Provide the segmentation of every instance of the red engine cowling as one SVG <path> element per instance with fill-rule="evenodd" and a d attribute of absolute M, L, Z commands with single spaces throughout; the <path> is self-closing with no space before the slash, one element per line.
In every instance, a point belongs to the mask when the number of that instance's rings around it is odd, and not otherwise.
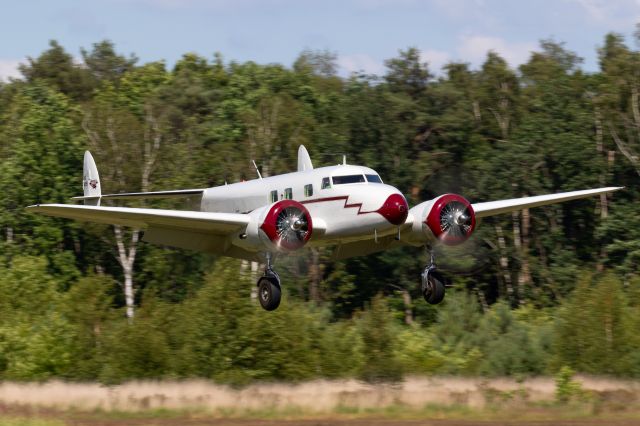
<path fill-rule="evenodd" d="M 469 238 L 475 229 L 476 221 L 475 214 L 471 205 L 464 197 L 456 194 L 445 194 L 436 199 L 426 217 L 424 222 L 429 228 L 435 237 L 445 244 L 450 245 L 454 245 L 461 244 Z"/>
<path fill-rule="evenodd" d="M 277 250 L 284 251 L 292 251 L 297 250 L 303 247 L 311 237 L 313 229 L 312 219 L 307 209 L 299 202 L 292 200 L 282 200 L 273 204 L 266 213 L 260 228 L 264 233 L 270 242 Z"/>

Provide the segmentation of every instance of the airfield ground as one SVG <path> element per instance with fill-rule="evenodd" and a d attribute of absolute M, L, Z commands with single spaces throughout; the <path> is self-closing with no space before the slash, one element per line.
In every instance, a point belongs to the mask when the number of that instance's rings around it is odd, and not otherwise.
<path fill-rule="evenodd" d="M 640 426 L 640 419 L 612 419 L 602 418 L 580 419 L 513 420 L 433 419 L 417 420 L 402 420 L 367 418 L 361 419 L 326 418 L 320 419 L 279 420 L 239 419 L 213 419 L 169 418 L 132 418 L 106 419 L 63 415 L 51 417 L 47 416 L 28 417 L 0 416 L 0 424 L 4 426 L 166 426 L 330 426 L 490 426 L 594 426 L 598 425 L 609 426 Z"/>
<path fill-rule="evenodd" d="M 370 384 L 354 381 L 318 381 L 295 384 L 259 384 L 237 389 L 202 381 L 174 382 L 137 382 L 114 386 L 60 382 L 38 383 L 0 383 L 0 426 L 277 426 L 471 426 L 475 425 L 578 426 L 589 425 L 640 426 L 640 382 L 605 378 L 579 377 L 573 387 L 576 391 L 568 401 L 557 401 L 557 385 L 553 378 L 538 378 L 519 381 L 504 379 L 430 377 L 426 378 L 411 378 L 397 384 Z"/>

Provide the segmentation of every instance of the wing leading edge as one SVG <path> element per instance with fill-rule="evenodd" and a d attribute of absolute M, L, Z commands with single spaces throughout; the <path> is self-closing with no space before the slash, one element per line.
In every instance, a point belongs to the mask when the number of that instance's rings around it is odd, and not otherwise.
<path fill-rule="evenodd" d="M 608 187 L 602 188 L 576 191 L 545 195 L 536 196 L 479 203 L 471 204 L 477 218 L 481 218 L 524 209 L 583 198 L 598 194 L 616 191 L 624 188 L 622 187 Z"/>
<path fill-rule="evenodd" d="M 46 204 L 29 206 L 30 211 L 46 215 L 84 221 L 127 226 L 139 228 L 159 227 L 221 235 L 226 235 L 244 227 L 249 223 L 249 216 L 245 214 L 167 210 L 161 209 L 110 207 L 103 207 L 83 205 Z"/>

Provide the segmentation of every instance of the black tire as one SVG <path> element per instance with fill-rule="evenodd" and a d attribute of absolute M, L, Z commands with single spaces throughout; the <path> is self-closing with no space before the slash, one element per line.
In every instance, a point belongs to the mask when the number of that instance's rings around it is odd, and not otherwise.
<path fill-rule="evenodd" d="M 441 303 L 444 298 L 445 294 L 445 288 L 444 284 L 440 278 L 434 273 L 432 272 L 427 275 L 427 280 L 423 294 L 423 296 L 426 302 L 433 305 Z"/>
<path fill-rule="evenodd" d="M 277 280 L 272 277 L 262 277 L 258 282 L 258 298 L 263 309 L 270 311 L 277 309 L 280 304 L 281 298 L 281 289 Z"/>

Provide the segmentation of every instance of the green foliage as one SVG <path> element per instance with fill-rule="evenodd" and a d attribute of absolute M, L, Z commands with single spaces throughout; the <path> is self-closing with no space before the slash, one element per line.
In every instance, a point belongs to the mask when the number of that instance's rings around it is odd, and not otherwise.
<path fill-rule="evenodd" d="M 47 260 L 41 257 L 17 256 L 12 259 L 11 267 L 0 267 L 0 373 L 4 378 L 25 380 L 30 379 L 40 380 L 55 376 L 63 376 L 71 363 L 70 343 L 73 337 L 72 324 L 58 312 L 63 304 L 62 297 L 56 290 L 56 282 L 47 272 Z"/>
<path fill-rule="evenodd" d="M 555 351 L 558 365 L 567 365 L 579 371 L 591 373 L 602 373 L 620 375 L 639 374 L 637 350 L 640 341 L 637 334 L 638 310 L 629 306 L 629 299 L 622 287 L 620 279 L 611 272 L 595 279 L 589 275 L 583 276 L 571 298 L 559 312 L 555 332 Z"/>
<path fill-rule="evenodd" d="M 563 366 L 558 372 L 555 379 L 556 385 L 556 390 L 555 394 L 557 403 L 568 403 L 572 398 L 584 396 L 583 395 L 582 385 L 574 380 L 574 370 L 567 366 Z"/>
<path fill-rule="evenodd" d="M 159 318 L 161 311 L 157 311 L 153 316 L 140 309 L 135 320 L 132 325 L 123 320 L 112 322 L 101 339 L 101 344 L 97 358 L 102 365 L 98 378 L 103 382 L 110 383 L 118 383 L 131 378 L 152 379 L 158 379 L 168 376 L 171 359 L 169 346 L 166 334 L 161 326 L 163 318 Z"/>
<path fill-rule="evenodd" d="M 392 381 L 399 380 L 402 375 L 401 365 L 396 359 L 394 352 L 397 336 L 394 329 L 394 321 L 383 296 L 378 295 L 372 300 L 370 309 L 365 312 L 360 319 L 360 331 L 363 343 L 362 349 L 364 360 L 360 373 L 360 377 L 367 381 L 379 381 L 383 380 Z"/>
<path fill-rule="evenodd" d="M 64 375 L 70 378 L 81 380 L 96 380 L 103 366 L 101 355 L 101 346 L 105 344 L 104 334 L 110 332 L 110 309 L 113 303 L 113 298 L 109 293 L 113 285 L 111 278 L 103 275 L 89 275 L 78 280 L 65 295 L 65 302 L 63 308 L 64 315 L 72 326 L 73 337 L 70 343 L 71 358 L 70 363 L 72 367 Z"/>
<path fill-rule="evenodd" d="M 130 379 L 203 377 L 238 386 L 253 381 L 354 377 L 370 380 L 396 380 L 407 374 L 536 375 L 559 371 L 559 400 L 572 399 L 572 377 L 563 366 L 584 373 L 640 376 L 640 320 L 638 151 L 640 53 L 627 47 L 621 35 L 609 34 L 600 50 L 601 71 L 585 75 L 579 68 L 580 59 L 561 43 L 546 39 L 517 72 L 493 51 L 478 70 L 463 63 L 448 63 L 436 79 L 416 48 L 402 50 L 387 62 L 385 76 L 355 74 L 346 79 L 336 76 L 335 53 L 304 50 L 292 65 L 225 62 L 218 53 L 211 59 L 187 53 L 169 71 L 163 62 L 139 64 L 135 55 L 122 56 L 108 39 L 81 50 L 82 67 L 57 42 L 20 69 L 26 79 L 0 85 L 0 379 L 43 380 L 53 377 L 114 383 Z M 472 241 L 454 249 L 438 250 L 438 262 L 457 286 L 437 308 L 424 304 L 416 287 L 426 257 L 411 247 L 333 263 L 330 248 L 279 259 L 286 296 L 278 312 L 263 313 L 254 297 L 255 281 L 248 265 L 203 254 L 139 244 L 134 268 L 137 314 L 131 322 L 123 317 L 122 276 L 109 228 L 27 214 L 25 205 L 66 201 L 78 193 L 83 148 L 92 148 L 107 192 L 213 186 L 255 177 L 252 158 L 267 176 L 295 169 L 298 144 L 309 147 L 316 166 L 338 163 L 345 152 L 350 163 L 372 166 L 414 204 L 446 192 L 461 192 L 473 202 L 611 185 L 628 187 L 612 197 L 541 207 L 530 212 L 485 219 Z M 148 207 L 185 208 L 170 200 L 150 203 Z"/>
<path fill-rule="evenodd" d="M 246 270 L 239 273 L 240 265 L 236 260 L 221 259 L 216 264 L 215 268 L 205 279 L 205 284 L 194 297 L 186 301 L 176 315 L 175 333 L 173 343 L 177 349 L 175 370 L 182 376 L 205 376 L 226 383 L 241 384 L 249 381 L 270 379 L 297 380 L 314 377 L 320 370 L 322 341 L 317 338 L 321 335 L 322 322 L 319 313 L 305 308 L 298 303 L 285 300 L 282 305 L 283 309 L 270 313 L 260 310 L 256 299 L 250 297 L 251 290 L 255 285 Z M 338 353 L 344 353 L 345 349 L 340 339 L 335 338 L 323 343 L 340 343 L 337 348 L 329 348 Z M 340 370 L 335 367 L 328 366 L 331 375 L 340 375 Z"/>

